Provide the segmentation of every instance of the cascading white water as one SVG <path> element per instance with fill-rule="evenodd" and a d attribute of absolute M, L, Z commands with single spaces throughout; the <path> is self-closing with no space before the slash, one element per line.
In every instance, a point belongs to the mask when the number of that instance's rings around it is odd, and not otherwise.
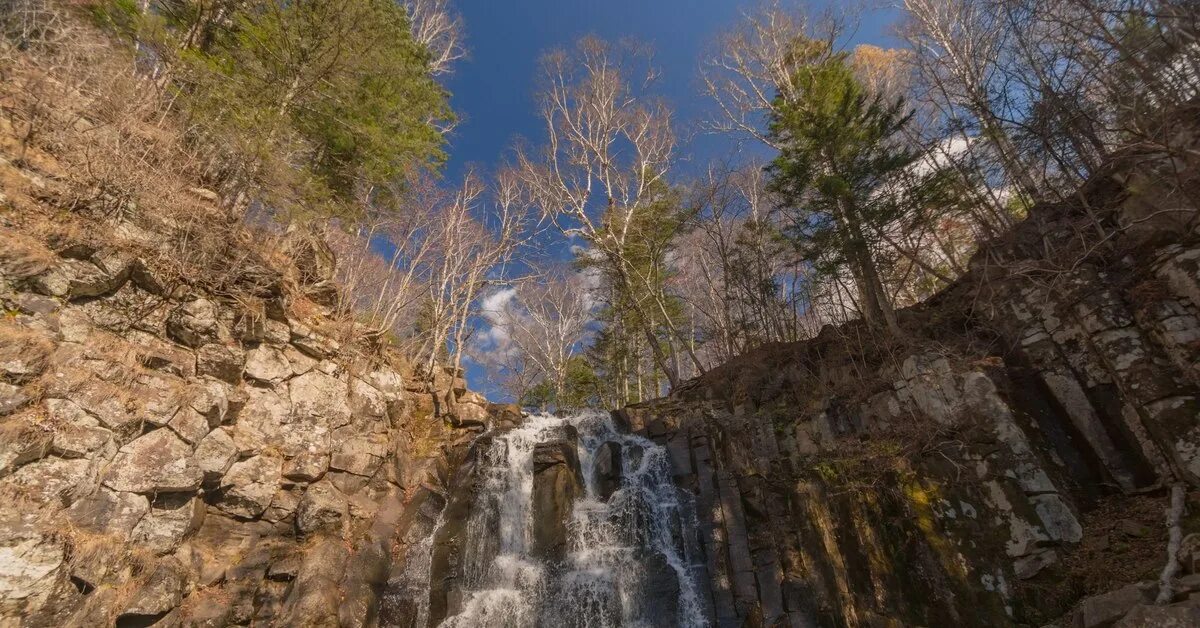
<path fill-rule="evenodd" d="M 673 485 L 667 451 L 646 438 L 618 432 L 607 413 L 591 412 L 565 418 L 542 415 L 529 417 L 520 427 L 495 433 L 490 441 L 481 444 L 476 491 L 462 541 L 462 598 L 453 615 L 440 624 L 445 628 L 572 626 L 587 628 L 613 626 L 703 626 L 708 624 L 690 569 L 696 560 L 694 508 L 688 495 Z M 561 435 L 568 424 L 578 430 L 578 455 L 584 493 L 574 501 L 568 524 L 568 547 L 562 562 L 541 561 L 531 551 L 534 522 L 530 504 L 535 481 L 534 464 L 535 446 Z M 621 447 L 619 487 L 605 500 L 596 480 L 597 451 L 610 442 Z"/>

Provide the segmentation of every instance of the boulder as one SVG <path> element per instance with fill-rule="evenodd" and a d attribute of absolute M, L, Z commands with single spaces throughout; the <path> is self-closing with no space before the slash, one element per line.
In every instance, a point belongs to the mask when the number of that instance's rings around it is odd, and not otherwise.
<path fill-rule="evenodd" d="M 327 479 L 310 485 L 296 508 L 296 527 L 302 534 L 311 534 L 323 530 L 339 531 L 343 519 L 348 516 L 349 503 L 345 495 Z"/>
<path fill-rule="evenodd" d="M 331 428 L 340 427 L 349 423 L 352 413 L 347 401 L 348 388 L 346 382 L 318 370 L 314 370 L 296 377 L 289 382 L 290 397 L 293 417 L 318 417 Z"/>
<path fill-rule="evenodd" d="M 211 432 L 200 441 L 195 451 L 194 458 L 203 475 L 204 483 L 214 483 L 226 473 L 238 456 L 238 450 L 232 439 L 225 428 L 219 428 Z"/>
<path fill-rule="evenodd" d="M 231 398 L 231 388 L 223 382 L 213 379 L 203 379 L 196 385 L 191 387 L 188 394 L 190 407 L 204 416 L 207 420 L 210 427 L 215 428 L 225 422 L 231 408 L 234 404 Z"/>
<path fill-rule="evenodd" d="M 265 455 L 258 455 L 234 464 L 221 480 L 221 495 L 215 506 L 233 516 L 250 519 L 259 517 L 266 510 L 279 487 L 282 469 L 282 460 L 276 457 Z"/>
<path fill-rule="evenodd" d="M 280 346 L 286 345 L 290 342 L 291 336 L 290 326 L 286 322 L 282 322 L 271 318 L 266 318 L 263 323 L 263 341 L 269 344 Z"/>
<path fill-rule="evenodd" d="M 1140 605 L 1135 607 L 1123 618 L 1114 624 L 1115 628 L 1194 628 L 1200 625 L 1200 604 L 1195 601 L 1191 601 L 1184 603 L 1167 606 L 1149 605 Z"/>
<path fill-rule="evenodd" d="M 352 411 L 358 416 L 374 418 L 381 418 L 387 415 L 387 400 L 383 393 L 358 377 L 351 377 L 349 387 L 349 400 Z"/>
<path fill-rule="evenodd" d="M 291 345 L 288 345 L 283 348 L 283 352 L 289 363 L 291 370 L 293 376 L 302 375 L 312 370 L 320 363 L 315 359 L 305 354 Z"/>
<path fill-rule="evenodd" d="M 11 383 L 18 384 L 26 383 L 38 377 L 47 367 L 53 347 L 52 343 L 41 335 L 21 327 L 0 322 L 0 381 L 6 380 Z"/>
<path fill-rule="evenodd" d="M 147 372 L 139 375 L 131 389 L 140 411 L 136 417 L 155 427 L 165 427 L 183 405 L 182 400 L 186 395 L 187 385 L 182 379 L 162 373 Z M 122 399 L 121 393 L 126 391 L 109 390 L 104 392 L 113 396 L 103 401 L 114 406 L 106 412 L 117 418 L 117 410 L 124 410 L 127 404 Z M 99 415 L 99 411 L 90 406 L 84 406 L 90 411 Z"/>
<path fill-rule="evenodd" d="M 174 551 L 185 538 L 196 531 L 202 526 L 206 512 L 206 503 L 194 495 L 177 493 L 163 495 L 154 501 L 149 510 L 132 531 L 131 541 L 158 554 L 165 554 Z"/>
<path fill-rule="evenodd" d="M 648 624 L 667 626 L 679 625 L 678 608 L 680 588 L 677 574 L 662 554 L 653 551 L 639 558 L 640 569 L 627 590 L 622 597 L 633 602 L 632 615 L 641 619 Z"/>
<path fill-rule="evenodd" d="M 1102 628 L 1110 626 L 1123 617 L 1136 606 L 1152 603 L 1154 595 L 1154 585 L 1133 584 L 1110 592 L 1085 599 L 1081 605 L 1080 618 L 1082 628 Z"/>
<path fill-rule="evenodd" d="M 340 345 L 332 339 L 320 334 L 301 322 L 294 320 L 289 322 L 291 344 L 308 356 L 314 359 L 321 360 L 328 358 L 336 354 L 340 349 Z"/>
<path fill-rule="evenodd" d="M 284 605 L 277 625 L 296 626 L 339 626 L 338 612 L 341 602 L 339 586 L 345 574 L 349 553 L 346 547 L 337 539 L 322 539 L 304 557 L 298 570 L 290 593 Z"/>
<path fill-rule="evenodd" d="M 367 373 L 363 376 L 366 383 L 390 398 L 399 398 L 405 394 L 405 385 L 402 376 L 394 369 L 386 366 L 382 366 Z"/>
<path fill-rule="evenodd" d="M 117 625 L 147 625 L 177 607 L 182 600 L 185 584 L 183 566 L 174 557 L 165 557 L 160 560 L 153 570 L 144 580 L 143 586 L 135 592 L 131 600 L 118 618 Z"/>
<path fill-rule="evenodd" d="M 209 376 L 233 384 L 240 383 L 245 364 L 245 355 L 239 349 L 218 343 L 208 343 L 199 348 L 196 352 L 196 372 L 203 376 Z"/>
<path fill-rule="evenodd" d="M 120 432 L 132 431 L 142 420 L 157 426 L 166 424 L 172 416 L 176 407 L 170 403 L 169 393 L 157 391 L 147 391 L 139 386 L 141 393 L 139 399 L 148 403 L 143 404 L 140 413 L 132 411 L 122 398 L 128 396 L 127 391 L 106 382 L 94 380 L 84 383 L 69 399 L 87 413 L 95 417 L 104 428 Z"/>
<path fill-rule="evenodd" d="M 388 453 L 386 438 L 366 435 L 359 435 L 344 440 L 336 439 L 338 443 L 337 448 L 329 464 L 330 468 L 365 477 L 372 477 L 382 464 Z"/>
<path fill-rule="evenodd" d="M 247 352 L 244 373 L 247 378 L 264 383 L 276 383 L 293 376 L 292 366 L 282 350 L 271 345 L 263 344 Z"/>
<path fill-rule="evenodd" d="M 30 284 L 37 291 L 48 296 L 61 297 L 73 299 L 100 296 L 117 290 L 129 277 L 131 268 L 130 259 L 116 254 L 105 255 L 102 264 L 80 259 L 67 259 L 45 272 L 31 279 Z"/>
<path fill-rule="evenodd" d="M 168 422 L 167 427 L 190 445 L 196 445 L 204 439 L 210 431 L 211 427 L 207 418 L 190 406 L 185 406 L 177 411 L 174 417 Z"/>
<path fill-rule="evenodd" d="M 575 499 L 582 494 L 579 465 L 576 450 L 576 435 L 572 427 L 566 434 L 556 440 L 540 443 L 535 446 L 533 457 L 534 476 L 530 506 L 532 525 L 532 554 L 552 562 L 560 561 L 566 556 L 568 537 L 568 525 Z"/>
<path fill-rule="evenodd" d="M 216 339 L 218 328 L 217 306 L 207 299 L 197 299 L 182 304 L 176 308 L 168 315 L 166 329 L 169 336 L 174 340 L 188 347 L 196 348 Z"/>
<path fill-rule="evenodd" d="M 336 254 L 320 234 L 310 230 L 299 228 L 289 229 L 283 243 L 283 250 L 291 259 L 297 271 L 300 284 L 305 288 L 333 281 L 336 273 Z"/>
<path fill-rule="evenodd" d="M 31 399 L 30 395 L 20 386 L 0 382 L 0 417 L 8 415 L 25 406 Z"/>
<path fill-rule="evenodd" d="M 66 514 L 73 524 L 96 533 L 112 535 L 122 539 L 126 538 L 149 511 L 150 507 L 149 500 L 144 496 L 131 493 L 113 491 L 102 488 L 95 493 L 80 499 L 71 505 Z"/>
<path fill-rule="evenodd" d="M 275 523 L 283 521 L 295 513 L 305 488 L 294 485 L 284 485 L 275 495 L 270 505 L 263 515 L 263 520 Z"/>
<path fill-rule="evenodd" d="M 17 618 L 31 615 L 46 602 L 65 559 L 63 548 L 36 530 L 36 515 L 21 515 L 9 512 L 0 514 L 0 616 Z M 15 622 L 7 625 L 19 625 Z"/>
<path fill-rule="evenodd" d="M 115 433 L 102 427 L 95 420 L 91 419 L 96 425 L 66 425 L 54 431 L 51 451 L 57 455 L 66 458 L 81 458 L 94 455 L 107 459 L 117 452 Z"/>
<path fill-rule="evenodd" d="M 277 441 L 283 430 L 283 426 L 290 421 L 291 405 L 286 396 L 288 386 L 282 385 L 282 394 L 276 390 L 250 387 L 246 390 L 246 402 L 239 414 L 231 434 L 234 442 L 242 455 L 256 454 L 269 445 Z"/>
<path fill-rule="evenodd" d="M 128 338 L 136 344 L 140 363 L 146 368 L 181 377 L 191 377 L 195 375 L 195 357 L 192 352 L 148 333 L 135 331 L 128 334 Z"/>
<path fill-rule="evenodd" d="M 466 429 L 469 428 L 481 428 L 486 427 L 490 417 L 487 409 L 483 406 L 472 403 L 456 403 L 451 414 L 451 422 L 454 427 Z"/>
<path fill-rule="evenodd" d="M 292 481 L 305 482 L 314 482 L 323 477 L 330 467 L 330 455 L 326 452 L 312 452 L 304 451 L 286 461 L 283 472 L 284 477 Z"/>
<path fill-rule="evenodd" d="M 156 429 L 132 441 L 119 450 L 104 480 L 104 485 L 114 490 L 146 494 L 196 491 L 200 486 L 204 475 L 194 459 L 192 448 L 169 429 Z"/>
<path fill-rule="evenodd" d="M 4 439 L 0 443 L 0 477 L 3 477 L 18 467 L 29 462 L 42 458 L 49 452 L 52 444 L 52 435 L 47 433 L 32 424 L 22 430 L 12 430 L 7 432 Z"/>
<path fill-rule="evenodd" d="M 609 440 L 598 447 L 594 455 L 593 480 L 596 491 L 601 500 L 607 500 L 621 485 L 621 444 Z"/>
<path fill-rule="evenodd" d="M 507 429 L 520 426 L 524 419 L 520 406 L 516 404 L 496 404 L 488 403 L 487 408 L 488 412 L 492 418 L 494 428 L 499 429 Z"/>
<path fill-rule="evenodd" d="M 52 456 L 23 465 L 9 476 L 0 481 L 0 491 L 6 488 L 14 489 L 17 493 L 42 504 L 60 503 L 66 505 L 71 503 L 91 490 L 94 474 L 91 463 L 83 459 L 66 459 Z"/>

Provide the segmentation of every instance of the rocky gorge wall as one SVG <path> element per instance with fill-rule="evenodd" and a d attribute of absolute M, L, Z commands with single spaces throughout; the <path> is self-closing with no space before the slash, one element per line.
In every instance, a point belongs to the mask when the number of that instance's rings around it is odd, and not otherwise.
<path fill-rule="evenodd" d="M 489 416 L 489 404 L 450 372 L 439 371 L 432 383 L 414 376 L 401 355 L 367 353 L 340 339 L 354 334 L 332 329 L 327 305 L 333 292 L 332 257 L 319 241 L 297 232 L 286 239 L 284 262 L 268 264 L 253 241 L 237 240 L 229 246 L 240 255 L 218 262 L 240 281 L 238 292 L 191 284 L 162 271 L 162 252 L 181 234 L 176 225 L 146 220 L 98 220 L 8 206 L 0 216 L 0 626 L 225 626 L 229 625 L 358 626 L 375 623 L 386 581 L 403 573 L 405 550 L 427 533 L 430 520 L 442 508 L 448 471 Z M 222 218 L 202 189 L 195 194 L 213 222 Z M 18 171 L 26 179 L 52 186 L 33 172 Z M 6 200 L 20 193 L 9 185 Z"/>
<path fill-rule="evenodd" d="M 1153 626 L 1200 624 L 1200 518 L 1200 260 L 1195 206 L 1187 199 L 1195 198 L 1197 163 L 1142 155 L 1137 168 L 1119 169 L 1093 181 L 1074 202 L 1036 207 L 1014 233 L 983 248 L 965 277 L 929 302 L 899 313 L 908 338 L 882 339 L 856 324 L 827 328 L 812 341 L 763 347 L 710 372 L 663 399 L 627 408 L 617 414 L 632 430 L 668 447 L 677 484 L 695 494 L 710 599 L 718 626 L 885 626 L 1004 625 Z M 1159 571 L 1167 560 L 1167 487 L 1184 485 L 1191 514 L 1182 520 L 1181 575 L 1165 605 L 1154 605 Z M 1172 170 L 1180 187 L 1147 185 Z"/>

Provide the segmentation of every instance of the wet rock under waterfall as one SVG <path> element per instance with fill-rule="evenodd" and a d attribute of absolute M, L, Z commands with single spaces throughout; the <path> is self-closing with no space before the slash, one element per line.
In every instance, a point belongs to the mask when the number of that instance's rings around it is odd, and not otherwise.
<path fill-rule="evenodd" d="M 535 415 L 516 428 L 496 430 L 479 437 L 456 477 L 449 502 L 428 541 L 426 559 L 413 559 L 404 579 L 390 583 L 381 624 L 387 626 L 513 626 L 703 626 L 709 614 L 699 596 L 692 572 L 700 560 L 696 539 L 694 507 L 688 495 L 673 484 L 667 450 L 639 436 L 619 432 L 607 414 L 591 413 L 565 418 Z"/>

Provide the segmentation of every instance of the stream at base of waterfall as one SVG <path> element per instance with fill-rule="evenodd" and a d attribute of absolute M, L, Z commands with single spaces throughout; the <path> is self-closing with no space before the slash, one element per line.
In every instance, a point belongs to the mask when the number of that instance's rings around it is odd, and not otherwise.
<path fill-rule="evenodd" d="M 431 536 L 410 550 L 404 576 L 389 583 L 387 596 L 404 596 L 407 617 L 381 617 L 382 626 L 464 628 L 707 626 L 708 611 L 698 592 L 696 572 L 702 561 L 697 545 L 696 518 L 691 495 L 674 486 L 667 449 L 645 438 L 619 431 L 607 413 L 587 412 L 563 418 L 547 415 L 529 416 L 519 427 L 485 433 L 476 440 L 455 489 Z"/>

